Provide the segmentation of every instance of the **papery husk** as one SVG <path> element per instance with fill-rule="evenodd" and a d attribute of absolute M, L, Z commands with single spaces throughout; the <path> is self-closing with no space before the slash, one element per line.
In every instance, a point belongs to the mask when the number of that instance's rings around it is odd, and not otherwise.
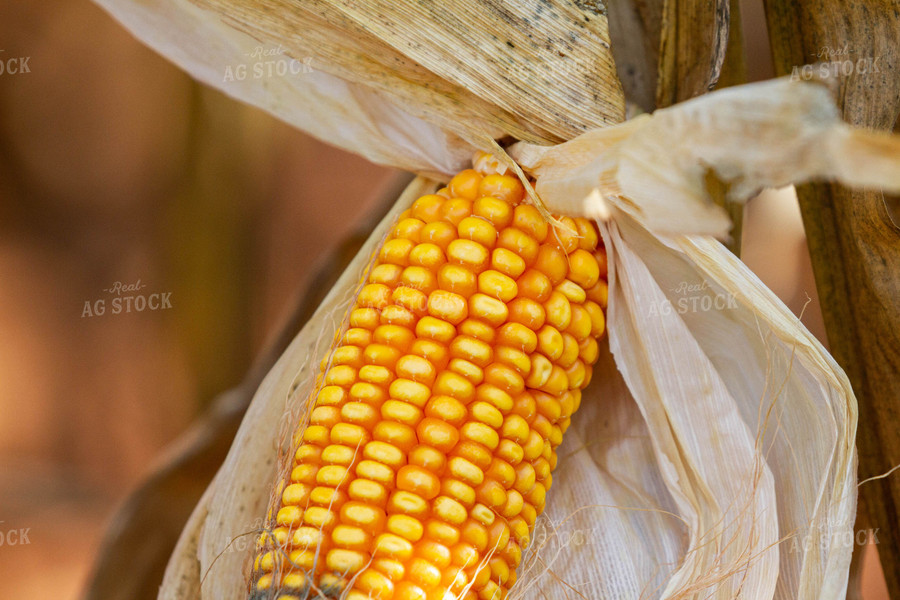
<path fill-rule="evenodd" d="M 514 3 L 478 0 L 426 3 L 409 0 L 263 0 L 250 3 L 227 0 L 95 0 L 141 39 L 199 80 L 238 99 L 261 108 L 320 139 L 378 162 L 422 174 L 451 174 L 463 169 L 474 150 L 487 147 L 487 141 L 507 136 L 536 143 L 558 143 L 593 128 L 623 121 L 626 106 L 611 53 L 605 8 L 601 2 L 573 3 L 561 0 L 526 0 Z M 282 59 L 308 60 L 313 72 L 294 75 L 256 77 L 251 66 L 257 62 Z M 249 73 L 244 80 L 227 79 L 227 69 L 244 65 Z M 255 49 L 280 52 L 274 56 L 251 58 Z"/>
<path fill-rule="evenodd" d="M 604 219 L 609 213 L 609 204 L 634 217 L 653 232 L 671 234 L 692 233 L 725 238 L 731 224 L 726 212 L 711 200 L 705 190 L 710 170 L 728 186 L 728 200 L 744 203 L 767 187 L 775 188 L 805 181 L 831 179 L 852 187 L 882 188 L 886 192 L 900 193 L 900 137 L 852 128 L 841 121 L 829 89 L 818 83 L 786 78 L 723 89 L 618 125 L 592 131 L 552 148 L 519 142 L 508 152 L 527 171 L 538 179 L 536 190 L 546 205 L 556 211 Z"/>

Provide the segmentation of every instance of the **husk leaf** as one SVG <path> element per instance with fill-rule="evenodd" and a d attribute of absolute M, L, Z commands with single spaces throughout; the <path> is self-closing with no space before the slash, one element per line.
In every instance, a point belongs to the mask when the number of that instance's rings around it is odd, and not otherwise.
<path fill-rule="evenodd" d="M 555 147 L 541 147 L 521 142 L 510 148 L 510 155 L 538 180 L 536 189 L 544 203 L 554 211 L 596 217 L 607 214 L 609 203 L 659 234 L 693 233 L 725 238 L 730 225 L 726 212 L 712 201 L 706 190 L 706 174 L 711 170 L 729 187 L 727 196 L 730 201 L 745 202 L 767 187 L 775 188 L 812 180 L 832 179 L 853 187 L 882 188 L 886 191 L 900 192 L 900 137 L 850 127 L 842 122 L 829 90 L 820 83 L 782 79 L 728 88 L 606 128 L 594 130 Z"/>
<path fill-rule="evenodd" d="M 262 108 L 318 138 L 381 163 L 424 174 L 451 174 L 465 167 L 474 150 L 487 147 L 487 140 L 509 136 L 537 143 L 557 143 L 590 129 L 624 120 L 624 100 L 610 50 L 607 20 L 602 2 L 574 3 L 557 0 L 529 0 L 515 3 L 469 0 L 438 3 L 382 0 L 325 1 L 267 0 L 250 3 L 226 0 L 96 0 L 143 41 L 201 81 L 243 101 Z M 307 61 L 314 72 L 270 77 L 264 63 L 281 59 Z M 233 75 L 241 64 L 248 71 L 243 81 Z M 256 49 L 279 54 L 253 58 Z M 261 78 L 253 71 L 257 62 L 263 64 Z"/>

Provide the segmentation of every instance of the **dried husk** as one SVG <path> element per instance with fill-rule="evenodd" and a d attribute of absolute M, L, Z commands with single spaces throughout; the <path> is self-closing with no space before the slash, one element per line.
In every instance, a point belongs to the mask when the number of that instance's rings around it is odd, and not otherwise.
<path fill-rule="evenodd" d="M 900 137 L 853 128 L 842 122 L 828 89 L 819 83 L 782 79 L 724 89 L 611 127 L 594 130 L 565 143 L 550 147 L 518 143 L 509 150 L 512 157 L 538 179 L 536 190 L 546 205 L 560 212 L 603 218 L 612 205 L 633 216 L 655 233 L 693 233 L 725 238 L 731 224 L 725 211 L 708 197 L 706 177 L 711 170 L 729 187 L 727 196 L 730 201 L 745 202 L 763 190 L 814 180 L 832 179 L 851 187 L 880 188 L 887 192 L 900 192 Z"/>
<path fill-rule="evenodd" d="M 316 137 L 380 163 L 423 174 L 451 174 L 465 167 L 474 149 L 486 147 L 486 140 L 507 137 L 539 143 L 557 143 L 602 125 L 624 120 L 624 99 L 611 54 L 605 9 L 600 2 L 571 3 L 560 0 L 527 0 L 515 3 L 475 0 L 435 3 L 406 0 L 263 0 L 250 3 L 227 0 L 95 0 L 142 40 L 200 80 L 238 99 L 264 109 Z M 281 59 L 308 60 L 313 72 L 275 76 L 255 77 L 254 64 Z M 248 73 L 242 81 L 232 74 L 242 64 Z M 252 57 L 257 48 L 276 55 Z"/>
<path fill-rule="evenodd" d="M 609 346 L 565 440 L 548 507 L 528 553 L 514 598 L 709 598 L 786 599 L 841 598 L 853 545 L 844 543 L 855 513 L 855 399 L 842 371 L 793 314 L 743 265 L 708 235 L 726 235 L 729 222 L 705 193 L 710 171 L 730 186 L 730 199 L 743 200 L 760 188 L 827 176 L 849 183 L 897 188 L 897 140 L 843 127 L 824 87 L 780 81 L 725 90 L 605 129 L 622 118 L 621 90 L 612 75 L 604 11 L 592 11 L 593 27 L 576 33 L 568 65 L 593 65 L 571 86 L 562 85 L 559 70 L 567 67 L 523 40 L 516 19 L 502 20 L 465 38 L 452 15 L 471 15 L 475 24 L 498 12 L 499 3 L 460 1 L 433 7 L 407 2 L 261 2 L 249 5 L 212 0 L 98 0 L 143 39 L 202 80 L 269 111 L 308 132 L 380 162 L 428 174 L 450 173 L 464 166 L 473 148 L 491 149 L 492 140 L 510 136 L 526 141 L 510 151 L 537 179 L 539 198 L 550 210 L 598 217 L 610 259 Z M 236 600 L 245 597 L 252 542 L 263 526 L 282 458 L 289 452 L 296 425 L 304 420 L 318 362 L 327 352 L 373 252 L 394 216 L 436 183 L 420 177 L 410 186 L 310 321 L 262 383 L 226 461 L 185 530 L 160 590 L 160 599 Z M 278 43 L 290 57 L 322 56 L 303 77 L 221 82 L 222 71 L 259 45 Z M 521 2 L 518 18 L 537 12 L 538 3 L 552 8 L 541 31 L 571 31 L 583 13 L 560 2 Z M 500 45 L 480 31 L 500 31 Z M 701 309 L 680 310 L 684 298 Z"/>

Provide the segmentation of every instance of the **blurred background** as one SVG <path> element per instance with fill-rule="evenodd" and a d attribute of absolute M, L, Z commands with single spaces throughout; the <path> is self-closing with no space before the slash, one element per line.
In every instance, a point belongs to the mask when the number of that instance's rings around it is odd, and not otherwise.
<path fill-rule="evenodd" d="M 380 214 L 386 198 L 406 176 L 332 148 L 198 84 L 138 42 L 88 0 L 6 1 L 0 4 L 0 62 L 19 57 L 20 72 L 0 74 L 0 534 L 0 598 L 78 599 L 114 511 L 217 395 L 240 382 L 256 357 L 277 334 L 311 281 L 316 267 L 360 226 Z M 823 341 L 824 333 L 799 215 L 792 189 L 766 193 L 748 206 L 743 258 Z M 743 15 L 751 79 L 763 79 L 772 74 L 760 3 L 746 1 Z M 873 544 L 866 549 L 865 599 L 887 599 Z M 113 299 L 156 293 L 159 310 L 114 311 Z"/>

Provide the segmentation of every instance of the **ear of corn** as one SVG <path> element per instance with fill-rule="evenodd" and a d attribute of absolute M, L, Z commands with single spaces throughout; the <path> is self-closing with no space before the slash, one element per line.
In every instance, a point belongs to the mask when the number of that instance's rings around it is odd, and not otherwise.
<path fill-rule="evenodd" d="M 459 172 L 439 193 L 421 197 L 402 214 L 380 250 L 350 311 L 339 341 L 323 364 L 309 421 L 297 432 L 292 471 L 282 485 L 271 528 L 260 537 L 251 580 L 251 598 L 330 598 L 398 600 L 504 599 L 516 580 L 516 571 L 538 516 L 543 512 L 557 458 L 555 451 L 581 401 L 581 389 L 588 384 L 605 327 L 606 261 L 594 224 L 582 219 L 561 218 L 564 228 L 553 229 L 533 206 L 523 203 L 524 189 L 517 179 L 484 169 Z"/>

